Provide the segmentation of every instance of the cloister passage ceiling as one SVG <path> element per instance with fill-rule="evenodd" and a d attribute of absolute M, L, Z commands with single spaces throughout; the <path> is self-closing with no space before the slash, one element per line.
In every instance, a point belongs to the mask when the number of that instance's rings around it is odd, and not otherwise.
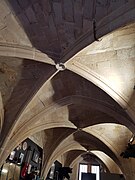
<path fill-rule="evenodd" d="M 63 165 L 70 165 L 75 168 L 77 163 L 81 160 L 81 154 L 85 153 L 89 151 L 96 155 L 105 165 L 111 173 L 123 173 L 127 180 L 132 180 L 135 175 L 134 167 L 135 163 L 134 159 L 127 160 L 120 158 L 120 153 L 124 150 L 133 133 L 135 133 L 135 102 L 134 98 L 135 80 L 135 0 L 129 0 L 110 1 L 104 0 L 50 0 L 1 0 L 0 3 L 0 127 L 1 131 L 0 140 L 0 164 L 2 164 L 12 150 L 21 142 L 28 137 L 38 136 L 40 143 L 43 148 L 45 156 L 43 161 L 42 174 L 46 176 L 50 167 L 56 159 L 61 158 Z"/>

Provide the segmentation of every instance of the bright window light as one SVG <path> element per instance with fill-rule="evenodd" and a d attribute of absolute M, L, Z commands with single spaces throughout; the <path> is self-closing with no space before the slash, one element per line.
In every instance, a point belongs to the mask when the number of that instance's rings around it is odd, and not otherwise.
<path fill-rule="evenodd" d="M 92 165 L 91 168 L 91 173 L 96 174 L 96 180 L 99 180 L 99 166 L 96 166 Z"/>
<path fill-rule="evenodd" d="M 80 163 L 79 172 L 79 180 L 81 180 L 82 173 L 87 173 L 87 165 L 81 164 Z"/>
<path fill-rule="evenodd" d="M 5 174 L 9 171 L 8 170 L 3 168 L 2 171 L 2 173 L 6 173 Z"/>

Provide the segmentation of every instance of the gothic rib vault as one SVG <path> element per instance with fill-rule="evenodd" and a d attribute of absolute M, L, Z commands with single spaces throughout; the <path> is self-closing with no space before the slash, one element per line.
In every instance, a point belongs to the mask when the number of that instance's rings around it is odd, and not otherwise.
<path fill-rule="evenodd" d="M 0 111 L 0 126 L 1 130 L 0 141 L 0 163 L 2 164 L 9 154 L 20 142 L 36 133 L 41 132 L 42 145 L 45 153 L 42 171 L 42 175 L 46 176 L 49 169 L 52 164 L 56 159 L 60 158 L 63 164 L 67 164 L 76 167 L 76 163 L 79 162 L 80 154 L 88 150 L 101 159 L 110 171 L 115 173 L 122 172 L 127 180 L 132 180 L 135 175 L 134 167 L 135 163 L 134 159 L 127 160 L 120 158 L 120 154 L 125 148 L 129 139 L 135 131 L 135 102 L 134 97 L 135 73 L 135 0 L 106 1 L 72 0 L 40 0 L 1 0 L 0 5 Z M 68 162 L 68 154 L 72 156 Z"/>

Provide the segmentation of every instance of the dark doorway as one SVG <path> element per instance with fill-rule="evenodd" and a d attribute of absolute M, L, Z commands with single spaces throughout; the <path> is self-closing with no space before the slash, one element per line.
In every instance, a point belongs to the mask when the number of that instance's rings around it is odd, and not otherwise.
<path fill-rule="evenodd" d="M 88 173 L 82 173 L 82 180 L 96 180 L 96 174 Z"/>

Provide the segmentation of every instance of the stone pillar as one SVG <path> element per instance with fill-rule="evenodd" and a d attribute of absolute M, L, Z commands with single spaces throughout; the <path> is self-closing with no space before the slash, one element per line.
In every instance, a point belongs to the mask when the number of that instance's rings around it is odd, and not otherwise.
<path fill-rule="evenodd" d="M 1 132 L 3 124 L 4 118 L 4 111 L 2 99 L 1 92 L 0 93 L 0 132 Z"/>
<path fill-rule="evenodd" d="M 78 180 L 78 173 L 79 167 L 79 163 L 76 163 L 73 168 L 72 170 L 72 174 L 70 175 L 70 179 L 77 180 Z"/>

